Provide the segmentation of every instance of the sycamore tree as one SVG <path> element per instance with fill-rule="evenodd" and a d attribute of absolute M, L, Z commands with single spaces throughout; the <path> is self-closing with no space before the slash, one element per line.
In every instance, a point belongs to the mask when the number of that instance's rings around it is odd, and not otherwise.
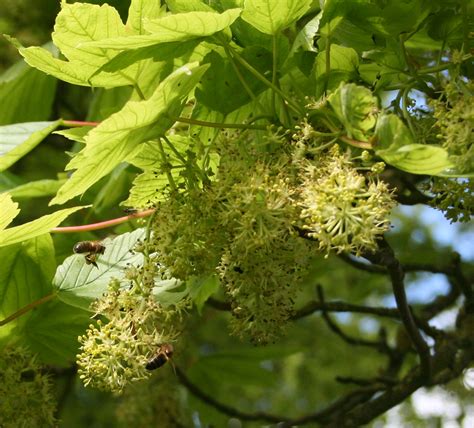
<path fill-rule="evenodd" d="M 12 19 L 0 22 L 5 34 L 3 64 L 16 48 L 22 59 L 0 75 L 0 423 L 1 427 L 98 426 L 102 427 L 302 426 L 353 427 L 368 424 L 381 427 L 397 413 L 399 424 L 429 425 L 437 415 L 418 412 L 412 394 L 434 394 L 455 401 L 458 411 L 451 419 L 467 425 L 472 413 L 472 376 L 474 365 L 474 306 L 472 248 L 461 258 L 454 238 L 441 244 L 425 219 L 438 209 L 447 219 L 443 226 L 467 234 L 474 207 L 473 74 L 474 3 L 469 0 L 206 0 L 134 0 L 100 4 L 44 1 L 55 16 L 51 37 L 24 38 Z M 5 2 L 3 9 L 24 11 L 27 22 L 42 2 Z"/>

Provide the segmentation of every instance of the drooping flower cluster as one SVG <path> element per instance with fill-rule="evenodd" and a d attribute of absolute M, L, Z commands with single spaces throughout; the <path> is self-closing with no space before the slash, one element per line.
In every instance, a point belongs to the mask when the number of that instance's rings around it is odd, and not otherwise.
<path fill-rule="evenodd" d="M 106 321 L 98 320 L 96 324 L 91 324 L 85 334 L 79 338 L 81 345 L 81 352 L 77 358 L 78 369 L 79 375 L 85 386 L 89 385 L 100 389 L 120 393 L 128 383 L 147 378 L 150 373 L 145 367 L 147 362 L 161 344 L 168 343 L 175 339 L 175 335 L 169 331 L 165 332 L 160 328 L 164 319 L 163 310 L 155 301 L 152 294 L 145 295 L 129 290 L 121 289 L 118 281 L 112 281 L 106 294 L 93 305 L 96 314 L 106 317 Z"/>
<path fill-rule="evenodd" d="M 453 81 L 445 86 L 443 101 L 435 101 L 431 103 L 434 109 L 434 116 L 437 120 L 436 125 L 438 132 L 437 137 L 441 142 L 442 146 L 448 151 L 450 158 L 455 165 L 457 174 L 472 174 L 474 167 L 474 86 L 472 82 Z M 432 202 L 433 206 L 444 211 L 447 218 L 453 221 L 467 222 L 471 219 L 473 214 L 474 198 L 473 194 L 474 182 L 472 178 L 456 179 L 437 177 L 433 177 L 427 190 L 435 196 Z"/>
<path fill-rule="evenodd" d="M 320 250 L 327 253 L 331 251 L 352 253 L 359 255 L 364 251 L 369 251 L 377 249 L 377 240 L 389 227 L 389 214 L 394 205 L 391 193 L 384 182 L 374 180 L 370 175 L 364 176 L 355 169 L 347 155 L 339 153 L 339 146 L 334 146 L 332 150 L 315 161 L 307 162 L 304 168 L 299 204 L 301 208 L 300 216 L 303 221 L 303 229 L 307 231 L 308 236 L 318 241 Z"/>
<path fill-rule="evenodd" d="M 5 347 L 0 354 L 0 425 L 5 428 L 26 427 L 55 426 L 54 414 L 56 405 L 49 376 L 41 372 L 41 368 L 35 357 L 25 349 L 19 348 Z"/>
<path fill-rule="evenodd" d="M 185 280 L 192 276 L 207 276 L 217 273 L 231 303 L 233 318 L 231 325 L 233 333 L 241 336 L 249 334 L 253 342 L 265 343 L 275 339 L 291 315 L 298 288 L 310 264 L 311 258 L 321 253 L 349 251 L 357 254 L 376 249 L 378 237 L 388 229 L 388 216 L 394 204 L 391 192 L 385 184 L 375 178 L 381 165 L 364 175 L 357 171 L 348 154 L 341 154 L 337 146 L 321 133 L 314 131 L 308 122 L 304 122 L 291 141 L 285 133 L 269 132 L 269 136 L 256 138 L 254 134 L 234 136 L 223 140 L 218 147 L 220 159 L 218 170 L 212 181 L 202 186 L 174 196 L 160 205 L 155 219 L 152 246 L 160 262 L 176 277 Z"/>
<path fill-rule="evenodd" d="M 448 151 L 450 158 L 455 164 L 460 173 L 473 173 L 474 167 L 474 83 L 454 82 L 450 82 L 444 89 L 445 101 L 437 101 L 432 103 L 434 110 L 434 116 L 437 120 L 436 125 L 439 130 L 438 138 L 440 139 L 443 147 Z"/>

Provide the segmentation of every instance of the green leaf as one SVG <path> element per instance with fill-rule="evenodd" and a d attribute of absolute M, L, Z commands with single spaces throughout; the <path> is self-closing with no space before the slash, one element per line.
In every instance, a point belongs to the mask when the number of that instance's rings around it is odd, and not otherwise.
<path fill-rule="evenodd" d="M 51 196 L 56 194 L 59 189 L 68 179 L 54 180 L 48 179 L 44 179 L 26 183 L 13 188 L 9 189 L 9 193 L 13 198 L 18 199 L 33 198 Z"/>
<path fill-rule="evenodd" d="M 195 62 L 182 67 L 166 78 L 158 87 L 150 99 L 139 102 L 129 101 L 122 110 L 114 114 L 90 131 L 85 138 L 86 146 L 67 166 L 68 170 L 77 169 L 68 181 L 58 192 L 57 196 L 52 200 L 50 204 L 60 204 L 84 192 L 101 178 L 109 173 L 121 162 L 135 151 L 139 144 L 164 134 L 172 125 L 182 109 L 183 103 L 208 67 L 199 65 Z"/>
<path fill-rule="evenodd" d="M 211 276 L 209 277 L 195 277 L 191 278 L 188 282 L 188 286 L 190 290 L 190 295 L 197 309 L 199 314 L 201 314 L 205 303 L 208 299 L 208 298 L 214 294 L 219 290 L 220 282 L 217 276 Z"/>
<path fill-rule="evenodd" d="M 81 143 L 85 143 L 85 137 L 90 130 L 93 129 L 93 126 L 80 126 L 82 127 L 78 127 L 56 131 L 53 133 L 56 134 L 61 135 L 70 140 L 73 141 Z"/>
<path fill-rule="evenodd" d="M 134 156 L 126 160 L 131 164 L 145 171 L 136 177 L 131 188 L 129 197 L 125 203 L 126 206 L 141 207 L 145 208 L 160 201 L 165 200 L 167 194 L 166 190 L 169 186 L 169 180 L 167 174 L 163 171 L 161 159 L 162 155 L 161 151 L 157 142 L 148 142 L 141 145 L 140 149 Z M 166 155 L 166 162 L 173 167 L 170 172 L 177 187 L 184 181 L 184 177 L 180 173 L 184 167 L 183 163 L 170 148 L 166 142 L 163 142 L 163 148 Z M 177 135 L 167 137 L 175 150 L 186 158 L 186 152 L 190 147 L 190 141 L 188 137 Z"/>
<path fill-rule="evenodd" d="M 278 0 L 245 0 L 244 5 L 244 10 L 241 18 L 260 31 L 264 33 L 273 35 L 288 27 L 295 21 L 302 17 L 311 7 L 312 0 L 288 0 L 284 1 Z"/>
<path fill-rule="evenodd" d="M 317 52 L 317 49 L 314 44 L 315 42 L 315 38 L 318 32 L 319 28 L 319 24 L 321 19 L 322 13 L 319 13 L 306 24 L 296 37 L 293 43 L 290 54 L 292 54 L 300 50 L 312 52 Z"/>
<path fill-rule="evenodd" d="M 78 351 L 79 345 L 77 337 L 82 334 L 90 323 L 90 312 L 78 309 L 57 300 L 42 305 L 32 312 L 22 329 L 21 336 L 22 343 L 26 345 L 30 350 L 39 356 L 40 360 L 44 363 L 62 367 L 70 367 L 73 362 Z"/>
<path fill-rule="evenodd" d="M 43 139 L 60 125 L 61 121 L 55 121 L 53 122 L 34 122 L 13 124 L 0 127 L 0 172 L 8 168 L 38 145 Z"/>
<path fill-rule="evenodd" d="M 31 68 L 22 60 L 14 65 L 0 76 L 0 120 L 0 125 L 6 124 L 35 121 L 41 121 L 49 119 L 56 88 L 56 80 L 36 70 Z"/>
<path fill-rule="evenodd" d="M 0 205 L 1 209 L 0 214 L 0 231 L 6 228 L 18 214 L 20 211 L 18 208 L 18 203 L 12 201 L 11 195 L 7 193 L 0 193 Z"/>
<path fill-rule="evenodd" d="M 128 12 L 127 27 L 132 28 L 136 34 L 145 34 L 144 23 L 145 19 L 154 19 L 159 17 L 165 14 L 165 6 L 161 6 L 161 0 L 132 0 Z"/>
<path fill-rule="evenodd" d="M 53 286 L 57 291 L 59 299 L 69 305 L 88 310 L 91 302 L 102 296 L 112 278 L 122 279 L 124 285 L 129 283 L 123 278 L 124 270 L 130 266 L 140 267 L 143 262 L 143 254 L 131 252 L 139 239 L 143 240 L 145 233 L 145 229 L 138 229 L 133 232 L 120 235 L 112 239 L 107 237 L 102 242 L 105 247 L 105 252 L 97 257 L 97 268 L 91 264 L 87 264 L 83 255 L 75 254 L 69 257 L 58 267 L 53 280 Z"/>
<path fill-rule="evenodd" d="M 329 54 L 329 67 L 327 64 L 327 51 L 325 50 L 319 52 L 316 58 L 312 74 L 316 79 L 316 97 L 322 96 L 325 91 L 330 92 L 337 89 L 341 83 L 353 79 L 357 76 L 357 70 L 359 63 L 359 59 L 357 53 L 354 49 L 334 44 L 331 44 Z"/>
<path fill-rule="evenodd" d="M 375 152 L 379 156 L 387 163 L 394 166 L 399 169 L 415 174 L 442 175 L 442 173 L 454 167 L 449 158 L 447 151 L 441 147 L 432 145 L 415 144 L 410 132 L 398 116 L 391 114 L 382 115 L 378 120 L 375 134 L 378 140 Z"/>
<path fill-rule="evenodd" d="M 158 44 L 164 43 L 185 41 L 203 37 L 210 36 L 227 28 L 240 16 L 241 9 L 231 9 L 220 14 L 216 12 L 201 12 L 199 11 L 165 16 L 165 17 L 153 20 L 147 21 L 144 29 L 153 34 L 135 36 L 119 37 L 84 44 L 84 46 L 91 47 L 95 47 L 119 50 L 128 50 L 147 47 Z"/>
<path fill-rule="evenodd" d="M 0 307 L 0 313 L 3 318 L 15 312 L 29 304 L 51 293 L 51 279 L 54 273 L 55 266 L 54 249 L 53 243 L 50 235 L 43 235 L 34 239 L 26 240 L 20 244 L 11 245 L 0 249 L 0 258 L 2 261 L 2 269 L 0 269 L 0 300 L 2 304 Z M 28 315 L 25 315 L 12 322 L 12 325 L 20 325 L 24 323 Z"/>
<path fill-rule="evenodd" d="M 62 8 L 56 19 L 55 30 L 52 35 L 53 42 L 61 51 L 68 61 L 56 59 L 46 50 L 38 47 L 20 48 L 20 53 L 30 65 L 46 73 L 73 84 L 87 86 L 113 87 L 134 84 L 138 68 L 137 64 L 132 65 L 129 69 L 114 74 L 104 73 L 91 77 L 103 64 L 111 60 L 117 52 L 91 46 L 84 47 L 84 43 L 125 35 L 126 31 L 118 13 L 114 8 L 106 4 L 101 6 L 84 3 L 76 3 L 72 4 L 62 3 Z"/>
<path fill-rule="evenodd" d="M 394 150 L 389 149 L 376 152 L 385 162 L 401 170 L 415 174 L 439 175 L 444 176 L 443 172 L 454 167 L 453 163 L 449 160 L 449 156 L 447 152 L 444 148 L 438 146 L 419 144 L 410 144 Z"/>
<path fill-rule="evenodd" d="M 228 59 L 221 57 L 217 52 L 212 52 L 205 57 L 205 62 L 209 62 L 211 66 L 204 75 L 196 91 L 196 99 L 210 109 L 227 114 L 246 104 L 251 101 L 251 97 L 243 87 L 241 82 L 233 66 Z M 244 59 L 262 74 L 271 70 L 272 64 L 271 54 L 265 49 L 254 45 L 253 47 L 244 49 L 241 54 Z M 264 91 L 266 87 L 261 81 L 257 79 L 246 69 L 240 71 L 240 75 L 247 84 L 251 91 L 255 96 Z"/>
<path fill-rule="evenodd" d="M 19 226 L 13 227 L 0 231 L 0 247 L 2 247 L 13 244 L 45 234 L 58 225 L 71 214 L 81 209 L 86 208 L 86 206 L 73 207 L 75 208 L 64 209 L 37 219 Z"/>
<path fill-rule="evenodd" d="M 328 97 L 328 101 L 337 116 L 344 126 L 349 137 L 354 138 L 360 141 L 368 141 L 367 132 L 375 126 L 376 122 L 376 115 L 378 111 L 378 102 L 377 98 L 373 96 L 371 91 L 367 88 L 353 84 L 346 84 L 342 83 L 336 91 Z"/>
<path fill-rule="evenodd" d="M 175 14 L 189 12 L 198 11 L 211 12 L 214 10 L 201 0 L 167 0 L 166 3 L 169 9 Z"/>
<path fill-rule="evenodd" d="M 413 138 L 409 130 L 400 118 L 394 114 L 384 114 L 378 117 L 375 135 L 378 139 L 376 149 L 376 153 L 387 150 L 395 150 L 406 145 L 414 144 Z"/>

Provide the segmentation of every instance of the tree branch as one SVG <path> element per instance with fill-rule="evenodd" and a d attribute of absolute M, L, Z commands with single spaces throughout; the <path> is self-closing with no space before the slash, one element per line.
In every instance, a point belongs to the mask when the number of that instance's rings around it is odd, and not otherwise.
<path fill-rule="evenodd" d="M 412 342 L 420 357 L 421 369 L 421 374 L 427 383 L 431 376 L 431 361 L 430 350 L 427 344 L 421 335 L 416 325 L 410 308 L 408 304 L 404 286 L 404 273 L 403 268 L 395 256 L 393 251 L 386 240 L 380 240 L 379 249 L 376 253 L 367 254 L 363 256 L 372 262 L 386 267 L 390 277 L 393 291 L 399 312 L 403 323 Z"/>
<path fill-rule="evenodd" d="M 374 348 L 381 352 L 390 354 L 391 350 L 385 341 L 373 341 L 351 337 L 342 331 L 338 325 L 334 322 L 328 314 L 324 307 L 325 304 L 323 290 L 321 286 L 318 286 L 317 289 L 319 298 L 323 307 L 322 311 L 322 315 L 326 322 L 328 326 L 333 332 L 339 336 L 347 343 L 358 346 L 364 346 Z"/>
<path fill-rule="evenodd" d="M 273 423 L 278 423 L 290 420 L 286 417 L 282 417 L 273 415 L 263 412 L 259 412 L 251 413 L 243 412 L 230 406 L 220 402 L 210 395 L 201 390 L 198 386 L 191 382 L 181 369 L 177 366 L 175 367 L 177 376 L 181 384 L 186 387 L 187 390 L 197 398 L 210 406 L 227 415 L 233 417 L 248 421 L 263 421 Z"/>

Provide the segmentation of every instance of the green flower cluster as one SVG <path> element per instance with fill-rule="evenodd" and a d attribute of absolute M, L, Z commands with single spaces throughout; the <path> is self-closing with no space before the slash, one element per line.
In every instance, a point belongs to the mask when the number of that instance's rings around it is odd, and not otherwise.
<path fill-rule="evenodd" d="M 374 251 L 377 247 L 377 240 L 389 227 L 389 221 L 388 217 L 395 204 L 388 187 L 384 182 L 375 180 L 372 175 L 362 175 L 353 166 L 347 154 L 340 154 L 339 146 L 334 146 L 329 152 L 323 155 L 315 161 L 308 161 L 304 168 L 302 185 L 298 204 L 301 208 L 300 216 L 303 221 L 303 229 L 307 231 L 308 236 L 318 241 L 320 250 L 327 253 L 331 251 L 352 253 L 358 255 L 365 251 Z"/>
<path fill-rule="evenodd" d="M 456 164 L 457 169 L 462 173 L 472 173 L 474 170 L 474 104 L 473 100 L 474 90 L 474 83 L 450 82 L 444 89 L 445 101 L 436 101 L 432 103 L 434 110 L 434 116 L 437 120 L 436 125 L 439 130 L 438 138 L 441 139 L 442 145 L 448 152 L 452 161 Z"/>
<path fill-rule="evenodd" d="M 164 312 L 151 294 L 144 295 L 135 291 L 121 289 L 118 281 L 112 281 L 107 294 L 95 302 L 93 308 L 97 315 L 106 316 L 107 322 L 98 319 L 96 325 L 91 324 L 85 334 L 79 337 L 81 353 L 77 356 L 78 372 L 85 386 L 91 386 L 116 393 L 121 393 L 124 387 L 132 382 L 147 378 L 150 374 L 145 367 L 147 362 L 156 352 L 159 345 L 173 341 L 176 336 L 171 332 L 164 333 L 158 326 L 163 326 Z"/>
<path fill-rule="evenodd" d="M 356 170 L 347 154 L 342 156 L 334 142 L 320 141 L 322 135 L 314 131 L 306 121 L 292 140 L 285 134 L 271 131 L 264 137 L 249 133 L 223 139 L 218 146 L 220 160 L 218 170 L 212 181 L 203 186 L 172 197 L 159 206 L 154 225 L 151 247 L 162 265 L 166 266 L 172 276 L 185 280 L 192 276 L 206 276 L 217 272 L 230 300 L 233 314 L 232 332 L 240 336 L 248 334 L 255 343 L 265 343 L 273 340 L 278 336 L 291 314 L 298 289 L 312 258 L 321 252 L 346 251 L 359 254 L 363 251 L 376 249 L 378 237 L 388 228 L 388 216 L 394 204 L 391 193 L 385 184 L 375 179 L 374 172 L 363 175 Z"/>
<path fill-rule="evenodd" d="M 4 428 L 29 427 L 47 427 L 54 426 L 56 422 L 54 416 L 56 405 L 52 390 L 52 384 L 49 377 L 41 372 L 41 368 L 35 358 L 27 350 L 20 348 L 8 347 L 3 349 L 0 358 L 0 426 Z"/>
<path fill-rule="evenodd" d="M 445 212 L 445 217 L 454 222 L 469 222 L 474 214 L 474 179 L 450 179 L 438 177 L 433 177 L 430 183 L 429 191 L 436 195 L 432 203 L 433 206 Z"/>

